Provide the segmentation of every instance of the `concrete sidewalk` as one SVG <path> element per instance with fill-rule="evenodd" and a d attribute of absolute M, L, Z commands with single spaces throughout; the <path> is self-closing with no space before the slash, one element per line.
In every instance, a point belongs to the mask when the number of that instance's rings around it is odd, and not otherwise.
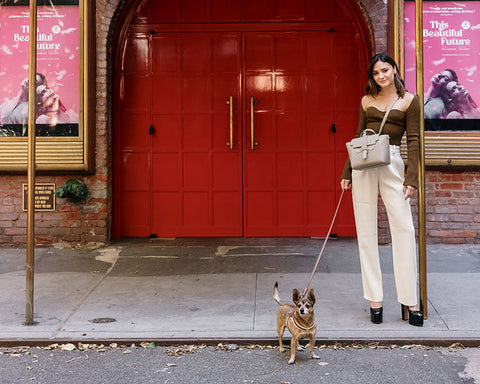
<path fill-rule="evenodd" d="M 0 248 L 0 343 L 4 345 L 64 342 L 154 341 L 164 343 L 201 341 L 260 342 L 276 340 L 275 316 L 277 305 L 272 298 L 274 282 L 279 281 L 281 299 L 290 301 L 292 288 L 304 289 L 324 240 L 299 238 L 234 238 L 204 239 L 148 240 L 144 239 L 116 242 L 110 246 L 95 250 L 72 250 L 52 248 L 38 248 L 35 252 L 35 287 L 34 326 L 25 326 L 25 249 Z M 356 241 L 352 239 L 330 239 L 312 284 L 316 297 L 317 342 L 359 342 L 372 341 L 446 344 L 459 341 L 467 345 L 480 345 L 480 245 L 428 245 L 428 318 L 422 328 L 414 327 L 401 320 L 400 306 L 397 302 L 393 278 L 390 246 L 380 246 L 384 281 L 384 324 L 378 325 L 370 323 L 368 302 L 363 299 Z"/>

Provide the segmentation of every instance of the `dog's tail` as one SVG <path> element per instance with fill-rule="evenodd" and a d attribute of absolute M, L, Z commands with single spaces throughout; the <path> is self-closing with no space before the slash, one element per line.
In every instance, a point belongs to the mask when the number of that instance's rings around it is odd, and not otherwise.
<path fill-rule="evenodd" d="M 280 301 L 278 289 L 278 282 L 276 282 L 274 288 L 274 290 L 273 299 L 280 305 L 284 304 Z"/>

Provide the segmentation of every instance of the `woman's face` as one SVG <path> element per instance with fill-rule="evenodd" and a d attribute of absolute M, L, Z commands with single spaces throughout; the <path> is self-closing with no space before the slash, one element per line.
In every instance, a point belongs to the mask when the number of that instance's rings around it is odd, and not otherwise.
<path fill-rule="evenodd" d="M 446 86 L 446 90 L 450 98 L 455 99 L 462 99 L 467 98 L 469 94 L 465 87 L 464 87 L 460 84 L 454 81 L 450 81 Z"/>
<path fill-rule="evenodd" d="M 50 112 L 54 106 L 58 109 L 58 108 L 55 104 L 58 98 L 58 97 L 47 85 L 42 85 L 36 88 L 37 103 L 39 104 L 39 108 L 44 112 Z"/>
<path fill-rule="evenodd" d="M 394 80 L 395 70 L 391 64 L 381 61 L 377 61 L 373 67 L 372 75 L 375 82 L 382 88 L 384 88 L 394 84 Z"/>
<path fill-rule="evenodd" d="M 439 73 L 432 77 L 431 81 L 433 85 L 437 88 L 441 88 L 451 81 L 453 81 L 453 74 L 449 71 L 443 71 Z"/>

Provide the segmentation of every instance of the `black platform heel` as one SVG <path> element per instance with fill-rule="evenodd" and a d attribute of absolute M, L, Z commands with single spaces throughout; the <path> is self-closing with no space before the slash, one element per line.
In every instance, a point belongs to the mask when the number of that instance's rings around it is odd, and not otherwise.
<path fill-rule="evenodd" d="M 423 325 L 423 321 L 424 321 L 422 312 L 418 310 L 412 310 L 407 306 L 402 304 L 401 306 L 402 312 L 402 320 L 408 320 L 410 325 L 412 325 L 422 327 Z"/>
<path fill-rule="evenodd" d="M 375 324 L 381 324 L 383 321 L 383 307 L 375 308 L 370 307 L 371 322 Z"/>

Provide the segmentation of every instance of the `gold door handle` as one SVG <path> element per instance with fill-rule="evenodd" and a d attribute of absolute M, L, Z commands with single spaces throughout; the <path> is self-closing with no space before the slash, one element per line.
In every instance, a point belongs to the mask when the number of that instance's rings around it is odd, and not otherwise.
<path fill-rule="evenodd" d="M 259 143 L 255 141 L 255 136 L 254 117 L 254 105 L 258 103 L 259 102 L 254 99 L 254 96 L 251 96 L 251 141 L 251 149 L 252 151 L 255 150 L 255 146 L 259 144 Z"/>
<path fill-rule="evenodd" d="M 226 104 L 229 104 L 230 117 L 229 128 L 229 139 L 230 141 L 226 143 L 230 150 L 233 150 L 233 145 L 234 147 L 233 140 L 233 95 L 230 95 L 229 98 L 230 99 L 226 101 Z"/>

